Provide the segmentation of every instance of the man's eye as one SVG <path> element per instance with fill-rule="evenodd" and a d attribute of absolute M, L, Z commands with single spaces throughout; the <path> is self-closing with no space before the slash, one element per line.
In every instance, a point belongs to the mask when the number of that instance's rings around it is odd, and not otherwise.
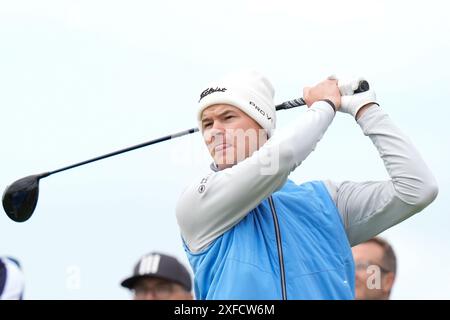
<path fill-rule="evenodd" d="M 205 123 L 203 124 L 203 128 L 207 128 L 211 127 L 212 123 L 210 122 Z"/>
<path fill-rule="evenodd" d="M 228 115 L 230 116 L 226 116 L 225 119 L 227 120 L 235 117 L 232 115 Z"/>

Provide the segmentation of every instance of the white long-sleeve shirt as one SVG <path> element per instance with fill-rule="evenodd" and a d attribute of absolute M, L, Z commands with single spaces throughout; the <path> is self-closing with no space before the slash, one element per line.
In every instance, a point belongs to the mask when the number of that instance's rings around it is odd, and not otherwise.
<path fill-rule="evenodd" d="M 308 111 L 285 128 L 279 130 L 257 151 L 250 157 L 228 169 L 210 173 L 191 184 L 184 192 L 178 201 L 176 213 L 182 236 L 186 244 L 192 252 L 199 252 L 236 224 L 263 200 L 282 187 L 288 176 L 313 150 L 334 118 L 334 111 L 327 102 L 320 101 L 313 104 Z M 367 240 L 420 211 L 433 201 L 437 195 L 438 189 L 435 179 L 416 149 L 406 136 L 395 126 L 382 108 L 372 105 L 357 121 L 365 135 L 369 136 L 381 157 L 391 179 L 384 181 L 353 182 L 349 181 L 337 182 L 328 180 L 324 182 L 342 218 L 349 241 L 352 246 Z"/>

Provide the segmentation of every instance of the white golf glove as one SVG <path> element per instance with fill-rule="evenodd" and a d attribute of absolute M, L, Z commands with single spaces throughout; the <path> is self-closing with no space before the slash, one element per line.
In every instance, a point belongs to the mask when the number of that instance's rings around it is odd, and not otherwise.
<path fill-rule="evenodd" d="M 379 105 L 376 100 L 376 95 L 374 91 L 370 89 L 370 90 L 363 92 L 354 94 L 354 91 L 358 88 L 360 81 L 366 80 L 362 77 L 350 80 L 340 79 L 333 75 L 327 78 L 333 80 L 338 80 L 338 85 L 341 95 L 341 106 L 338 111 L 351 114 L 356 120 L 356 115 L 360 108 L 368 104 L 373 103 Z"/>

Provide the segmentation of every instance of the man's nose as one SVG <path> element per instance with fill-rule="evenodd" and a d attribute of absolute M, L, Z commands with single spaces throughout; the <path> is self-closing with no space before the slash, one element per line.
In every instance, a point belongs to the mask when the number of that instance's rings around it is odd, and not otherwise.
<path fill-rule="evenodd" d="M 216 120 L 213 124 L 211 130 L 212 130 L 216 132 L 221 132 L 223 134 L 225 131 L 225 127 L 223 122 L 222 121 Z"/>
<path fill-rule="evenodd" d="M 225 135 L 225 128 L 222 123 L 218 122 L 220 121 L 215 121 L 213 125 L 209 131 L 208 132 L 208 136 L 210 136 L 206 139 L 211 142 L 214 141 L 218 139 L 223 139 Z"/>

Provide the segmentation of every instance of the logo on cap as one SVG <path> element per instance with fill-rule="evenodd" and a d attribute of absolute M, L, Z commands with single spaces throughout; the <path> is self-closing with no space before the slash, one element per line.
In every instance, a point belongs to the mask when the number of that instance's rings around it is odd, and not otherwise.
<path fill-rule="evenodd" d="M 143 275 L 146 274 L 154 274 L 158 272 L 161 256 L 157 254 L 153 254 L 155 255 L 150 255 L 143 258 L 140 263 L 139 268 L 139 274 Z"/>
<path fill-rule="evenodd" d="M 268 116 L 270 115 L 268 114 L 261 108 L 252 101 L 250 101 L 249 104 L 253 106 L 262 116 L 266 117 L 269 121 L 273 122 L 273 121 L 272 117 Z"/>
<path fill-rule="evenodd" d="M 215 92 L 224 92 L 228 90 L 225 88 L 221 88 L 217 87 L 215 88 L 208 88 L 203 91 L 200 96 L 199 102 L 205 97 L 210 94 L 214 93 Z"/>

